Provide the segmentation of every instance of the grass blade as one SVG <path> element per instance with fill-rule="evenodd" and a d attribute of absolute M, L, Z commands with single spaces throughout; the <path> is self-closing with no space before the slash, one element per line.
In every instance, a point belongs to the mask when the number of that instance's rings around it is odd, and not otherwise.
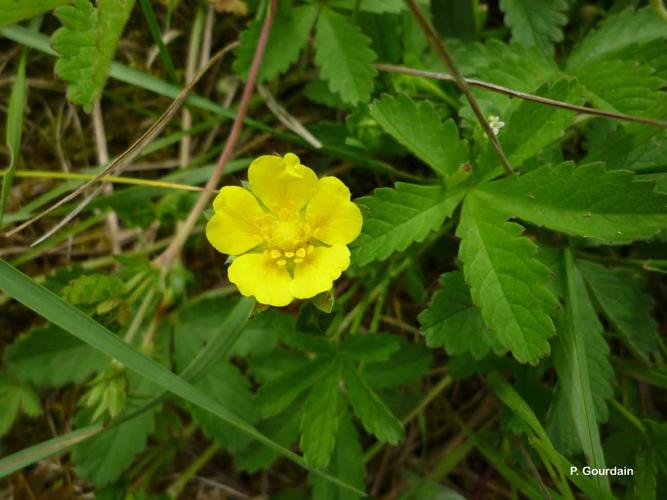
<path fill-rule="evenodd" d="M 297 464 L 314 473 L 326 478 L 343 488 L 364 495 L 361 491 L 321 471 L 308 467 L 299 455 L 273 441 L 197 388 L 155 361 L 145 356 L 78 309 L 68 304 L 49 290 L 38 284 L 3 260 L 0 260 L 0 289 L 40 315 L 52 323 L 62 328 L 104 354 L 117 360 L 133 371 L 173 394 L 211 413 L 256 440 Z"/>

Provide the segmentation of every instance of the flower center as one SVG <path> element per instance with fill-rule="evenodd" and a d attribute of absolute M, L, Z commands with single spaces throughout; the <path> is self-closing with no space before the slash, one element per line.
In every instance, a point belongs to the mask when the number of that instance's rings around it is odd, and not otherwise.
<path fill-rule="evenodd" d="M 280 221 L 276 222 L 271 231 L 271 246 L 279 250 L 286 251 L 293 251 L 302 243 L 305 237 L 302 224 L 298 221 L 290 220 L 292 221 Z"/>

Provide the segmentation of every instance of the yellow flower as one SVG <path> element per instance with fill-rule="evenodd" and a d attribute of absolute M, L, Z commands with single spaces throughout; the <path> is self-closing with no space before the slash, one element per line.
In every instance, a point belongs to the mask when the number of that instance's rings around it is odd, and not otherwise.
<path fill-rule="evenodd" d="M 283 158 L 276 156 L 262 156 L 253 161 L 248 170 L 250 190 L 234 186 L 223 187 L 213 202 L 215 213 L 207 224 L 206 235 L 209 241 L 218 251 L 235 257 L 228 271 L 229 280 L 236 285 L 243 296 L 253 296 L 262 304 L 284 306 L 296 299 L 309 298 L 330 289 L 333 283 L 349 265 L 350 253 L 347 247 L 360 233 L 362 222 L 360 210 L 350 199 L 350 190 L 337 177 L 324 177 L 320 180 L 311 169 L 301 164 L 296 154 L 288 153 Z"/>

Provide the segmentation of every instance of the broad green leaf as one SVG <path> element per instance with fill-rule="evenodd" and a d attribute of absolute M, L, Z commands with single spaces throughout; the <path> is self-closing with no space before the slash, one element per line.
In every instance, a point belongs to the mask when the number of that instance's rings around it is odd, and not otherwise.
<path fill-rule="evenodd" d="M 6 126 L 6 143 L 9 151 L 9 164 L 3 176 L 2 183 L 2 188 L 0 194 L 0 227 L 2 227 L 2 223 L 5 211 L 9 198 L 21 146 L 26 96 L 26 70 L 28 51 L 28 47 L 22 47 L 19 62 L 16 74 L 16 78 L 11 90 L 8 103 Z M 3 1 L 0 0 L 0 25 L 3 24 L 1 16 L 11 13 L 13 9 L 6 10 L 2 8 Z"/>
<path fill-rule="evenodd" d="M 388 13 L 397 14 L 407 9 L 405 3 L 401 0 L 329 0 L 326 4 L 332 7 L 351 10 L 358 10 L 377 14 Z"/>
<path fill-rule="evenodd" d="M 645 445 L 640 447 L 635 456 L 633 490 L 634 498 L 645 500 L 656 500 L 657 472 L 657 458 L 650 447 Z"/>
<path fill-rule="evenodd" d="M 303 414 L 300 425 L 301 434 L 300 445 L 307 463 L 318 468 L 323 468 L 327 466 L 335 445 L 335 438 L 339 417 L 339 408 L 341 400 L 339 386 L 339 366 L 335 363 L 327 372 L 321 375 L 321 380 L 312 387 L 304 403 Z"/>
<path fill-rule="evenodd" d="M 480 9 L 479 5 L 477 1 L 462 0 L 452 0 L 445 2 L 435 0 L 431 0 L 430 5 L 433 24 L 436 29 L 443 39 L 454 38 L 469 42 L 476 40 L 479 36 L 479 32 L 481 25 L 479 13 Z"/>
<path fill-rule="evenodd" d="M 2 410 L 0 413 L 0 437 L 9 431 L 21 411 L 29 416 L 34 417 L 41 415 L 42 411 L 40 401 L 37 395 L 29 385 L 20 383 L 0 374 L 0 407 Z"/>
<path fill-rule="evenodd" d="M 393 415 L 379 397 L 359 375 L 354 365 L 346 361 L 343 365 L 343 374 L 345 386 L 349 401 L 364 427 L 368 432 L 373 434 L 381 441 L 396 445 L 403 437 L 404 433 L 402 425 L 398 419 Z"/>
<path fill-rule="evenodd" d="M 120 279 L 112 275 L 98 274 L 87 274 L 74 279 L 62 290 L 62 295 L 65 300 L 71 304 L 76 305 L 88 305 L 97 303 L 120 296 L 124 291 L 124 284 Z"/>
<path fill-rule="evenodd" d="M 81 383 L 106 366 L 107 358 L 70 334 L 55 326 L 50 325 L 44 328 L 35 329 L 18 338 L 16 342 L 6 349 L 4 359 L 10 372 L 22 380 L 33 383 L 37 387 L 61 387 L 70 383 Z"/>
<path fill-rule="evenodd" d="M 600 386 L 600 379 L 606 375 L 599 370 L 607 368 L 609 351 L 602 337 L 602 328 L 596 316 L 580 273 L 576 267 L 571 252 L 566 249 L 565 256 L 565 267 L 567 287 L 565 317 L 564 324 L 556 340 L 555 357 L 556 372 L 559 378 L 559 390 L 562 390 L 575 430 L 588 463 L 593 468 L 605 468 L 605 459 L 601 444 L 598 424 L 599 416 L 594 399 L 604 397 L 600 392 L 605 386 Z M 595 478 L 600 486 L 609 491 L 609 483 L 606 476 L 599 476 Z M 595 365 L 591 362 L 595 356 L 602 362 Z"/>
<path fill-rule="evenodd" d="M 572 123 L 575 116 L 573 112 L 531 101 L 521 100 L 508 119 L 506 127 L 501 129 L 498 135 L 499 140 L 511 164 L 515 167 L 520 167 L 527 160 L 534 157 L 545 148 L 561 138 L 565 131 Z M 545 84 L 535 91 L 535 94 L 544 97 L 578 104 L 580 100 L 580 91 L 576 80 L 562 79 L 552 84 Z M 491 147 L 487 146 L 481 162 L 485 164 L 497 164 L 498 161 Z"/>
<path fill-rule="evenodd" d="M 380 389 L 400 387 L 415 383 L 428 372 L 433 361 L 431 351 L 426 347 L 398 336 L 400 348 L 394 352 L 387 361 L 370 363 L 365 365 L 361 377 L 374 389 Z"/>
<path fill-rule="evenodd" d="M 643 291 L 645 283 L 644 277 L 639 273 L 629 269 L 621 268 L 608 268 L 602 265 L 589 261 L 579 260 L 576 264 L 606 316 L 620 333 L 631 348 L 642 357 L 644 361 L 649 362 L 649 356 L 657 349 L 658 327 L 656 320 L 650 315 L 654 305 L 653 297 Z"/>
<path fill-rule="evenodd" d="M 371 40 L 362 33 L 358 26 L 349 21 L 346 17 L 325 7 L 320 13 L 317 24 L 315 45 L 316 49 L 315 60 L 320 69 L 320 77 L 329 83 L 329 88 L 334 92 L 339 94 L 344 102 L 354 105 L 360 102 L 368 102 L 373 86 L 373 81 L 377 72 L 373 66 L 376 56 L 370 47 Z"/>
<path fill-rule="evenodd" d="M 112 428 L 105 432 L 91 437 L 75 446 L 72 453 L 72 460 L 76 467 L 77 476 L 93 483 L 99 488 L 108 485 L 120 477 L 124 470 L 128 468 L 137 454 L 141 452 L 146 446 L 149 435 L 154 430 L 157 407 L 153 407 L 147 411 L 143 412 L 121 424 Z"/>
<path fill-rule="evenodd" d="M 554 50 L 553 43 L 562 41 L 563 37 L 562 27 L 567 23 L 567 17 L 564 13 L 568 7 L 566 0 L 500 0 L 500 7 L 504 14 L 505 24 L 511 29 L 513 41 L 528 46 L 537 46 L 542 52 L 553 54 Z"/>
<path fill-rule="evenodd" d="M 465 500 L 465 497 L 460 494 L 456 490 L 451 488 L 424 478 L 409 474 L 408 477 L 409 481 L 409 485 L 398 498 L 398 500 L 418 500 L 427 498 L 433 500 Z"/>
<path fill-rule="evenodd" d="M 60 6 L 70 2 L 70 0 L 0 0 L 0 27 L 14 23 L 52 10 Z"/>
<path fill-rule="evenodd" d="M 667 195 L 655 192 L 653 183 L 636 180 L 632 172 L 621 170 L 606 171 L 602 165 L 594 164 L 577 167 L 572 163 L 568 162 L 555 166 L 545 166 L 520 176 L 514 176 L 480 186 L 474 194 L 478 201 L 505 213 L 534 224 L 565 233 L 608 241 L 625 242 L 654 235 L 667 224 Z"/>
<path fill-rule="evenodd" d="M 359 441 L 358 433 L 348 412 L 345 408 L 339 422 L 335 440 L 336 444 L 329 464 L 326 470 L 331 474 L 339 478 L 363 491 L 365 486 L 364 481 L 365 471 L 363 450 Z M 347 491 L 323 480 L 319 477 L 311 474 L 308 479 L 313 486 L 313 500 L 359 500 L 361 496 L 353 492 Z"/>
<path fill-rule="evenodd" d="M 456 235 L 462 239 L 459 251 L 459 257 L 463 263 L 465 279 L 470 286 L 473 303 L 478 307 L 486 324 L 491 326 L 501 344 L 511 351 L 518 361 L 536 364 L 540 358 L 548 354 L 550 349 L 548 339 L 554 332 L 554 327 L 549 315 L 555 305 L 555 300 L 545 285 L 549 273 L 548 268 L 535 258 L 536 247 L 529 239 L 521 235 L 523 229 L 520 225 L 506 221 L 502 214 L 493 210 L 475 197 L 466 197 Z"/>
<path fill-rule="evenodd" d="M 298 366 L 291 370 L 263 385 L 258 394 L 258 402 L 260 406 L 261 415 L 265 418 L 273 416 L 281 412 L 300 395 L 319 380 L 321 376 L 329 371 L 334 360 L 331 356 L 324 356 L 314 361 Z"/>
<path fill-rule="evenodd" d="M 375 260 L 384 260 L 394 252 L 405 250 L 411 243 L 422 241 L 431 232 L 439 228 L 445 219 L 450 216 L 463 197 L 463 193 L 459 191 L 447 191 L 441 186 L 424 186 L 398 182 L 394 188 L 380 188 L 375 190 L 373 195 L 360 198 L 355 201 L 362 206 L 364 221 L 362 233 L 351 246 L 352 262 L 357 265 L 362 266 Z M 363 212 L 364 207 L 368 212 Z"/>
<path fill-rule="evenodd" d="M 297 7 L 284 6 L 278 10 L 273 23 L 258 77 L 259 82 L 272 80 L 289 69 L 296 60 L 308 41 L 310 31 L 313 25 L 317 11 L 314 5 L 305 5 Z M 260 35 L 263 19 L 258 18 L 251 22 L 247 29 L 242 32 L 239 38 L 240 44 L 236 51 L 236 59 L 234 63 L 234 71 L 245 80 L 248 75 Z"/>
<path fill-rule="evenodd" d="M 400 95 L 396 98 L 388 95 L 384 95 L 369 106 L 370 113 L 391 136 L 431 167 L 441 176 L 446 177 L 455 174 L 468 157 L 465 145 L 459 138 L 458 128 L 452 119 L 443 122 L 435 107 L 428 101 L 415 102 L 405 95 Z"/>
<path fill-rule="evenodd" d="M 629 8 L 611 16 L 602 22 L 596 30 L 590 32 L 584 39 L 572 52 L 566 64 L 569 71 L 603 59 L 623 58 L 643 45 L 653 41 L 667 38 L 667 23 L 652 6 L 636 10 Z"/>
<path fill-rule="evenodd" d="M 99 0 L 96 7 L 88 0 L 73 0 L 73 4 L 60 7 L 54 12 L 63 26 L 52 35 L 51 45 L 60 56 L 54 68 L 57 75 L 68 82 L 67 96 L 71 102 L 82 106 L 87 112 L 91 111 L 93 102 L 101 96 L 119 40 L 134 4 L 134 0 Z"/>
<path fill-rule="evenodd" d="M 352 359 L 371 363 L 384 361 L 388 360 L 393 353 L 400 349 L 399 336 L 378 333 L 374 334 L 360 334 L 348 336 L 339 349 L 339 353 L 346 355 Z"/>
<path fill-rule="evenodd" d="M 197 388 L 155 361 L 147 357 L 117 337 L 97 322 L 23 274 L 0 258 L 0 289 L 28 307 L 36 311 L 46 319 L 74 335 L 108 356 L 116 359 L 130 370 L 143 377 L 167 391 L 214 414 L 222 420 L 232 425 L 239 431 L 275 450 L 285 457 L 305 468 L 308 468 L 300 456 L 273 441 Z M 315 472 L 344 487 L 356 492 L 356 489 L 320 471 Z M 193 374 L 182 374 L 187 378 Z M 243 304 L 253 304 L 246 300 Z M 202 368 L 198 365 L 193 371 Z M 202 356 L 198 355 L 197 360 Z"/>
<path fill-rule="evenodd" d="M 257 409 L 254 402 L 249 382 L 234 365 L 222 358 L 210 366 L 193 384 L 225 407 L 230 408 L 239 418 L 243 418 L 248 424 L 254 424 L 257 420 Z M 195 406 L 191 406 L 190 410 L 193 418 L 201 427 L 205 435 L 219 444 L 226 449 L 232 452 L 240 450 L 247 446 L 250 441 L 247 436 L 238 433 L 232 425 L 221 421 L 214 415 Z M 175 334 L 174 343 L 174 355 L 177 367 L 181 370 L 188 366 L 203 347 L 203 343 L 195 337 L 186 333 Z"/>
<path fill-rule="evenodd" d="M 485 325 L 480 311 L 472 302 L 470 291 L 464 282 L 463 273 L 459 272 L 444 273 L 440 278 L 440 289 L 434 293 L 428 308 L 419 315 L 419 320 L 428 345 L 432 347 L 445 347 L 449 355 L 458 355 L 464 353 L 470 353 L 474 359 L 482 359 L 488 355 L 492 347 L 497 351 L 502 349 L 492 330 Z"/>
<path fill-rule="evenodd" d="M 657 461 L 660 469 L 662 470 L 663 474 L 667 474 L 667 423 L 663 422 L 657 422 L 653 420 L 645 419 L 643 422 L 647 432 L 647 442 L 651 447 L 656 455 Z"/>

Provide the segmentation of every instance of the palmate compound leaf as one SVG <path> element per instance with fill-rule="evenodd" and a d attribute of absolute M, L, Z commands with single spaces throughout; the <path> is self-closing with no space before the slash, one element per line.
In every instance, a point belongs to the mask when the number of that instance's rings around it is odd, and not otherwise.
<path fill-rule="evenodd" d="M 317 24 L 315 44 L 316 48 L 315 60 L 320 69 L 320 75 L 322 79 L 327 81 L 331 90 L 339 94 L 343 101 L 353 105 L 368 101 L 373 87 L 373 80 L 377 72 L 373 64 L 376 58 L 376 54 L 371 48 L 371 40 L 361 31 L 357 25 L 351 22 L 344 16 L 326 7 L 321 10 Z"/>
<path fill-rule="evenodd" d="M 361 206 L 364 217 L 364 224 L 360 235 L 351 246 L 352 262 L 360 266 L 376 260 L 384 260 L 394 252 L 405 250 L 411 243 L 422 241 L 430 232 L 439 228 L 445 219 L 451 215 L 463 196 L 462 191 L 447 191 L 444 187 L 420 185 L 397 182 L 394 188 L 377 188 L 373 195 L 360 198 L 355 201 Z"/>
<path fill-rule="evenodd" d="M 73 0 L 72 4 L 59 7 L 55 12 L 63 26 L 54 33 L 51 39 L 51 44 L 59 56 L 55 66 L 55 71 L 58 76 L 68 82 L 67 96 L 70 101 L 81 106 L 89 113 L 92 108 L 93 102 L 101 96 L 116 49 L 119 40 L 134 4 L 134 0 L 99 0 L 96 7 L 88 0 Z"/>
<path fill-rule="evenodd" d="M 305 5 L 297 7 L 287 6 L 291 2 L 286 2 L 278 11 L 273 23 L 258 77 L 259 82 L 271 80 L 288 70 L 291 65 L 297 60 L 299 54 L 308 42 L 310 32 L 314 22 L 317 11 L 315 5 Z M 260 35 L 263 19 L 256 19 L 240 34 L 240 44 L 236 51 L 236 58 L 233 66 L 236 73 L 246 80 L 251 65 Z"/>
<path fill-rule="evenodd" d="M 608 268 L 600 264 L 583 260 L 578 260 L 577 265 L 595 298 L 600 305 L 605 315 L 621 334 L 632 350 L 641 356 L 644 361 L 649 362 L 649 355 L 657 350 L 658 326 L 656 321 L 650 313 L 654 305 L 653 297 L 643 291 L 645 281 L 642 274 L 631 269 L 619 268 Z"/>
<path fill-rule="evenodd" d="M 364 491 L 364 481 L 365 471 L 363 450 L 359 441 L 359 437 L 348 410 L 343 406 L 335 438 L 336 444 L 329 464 L 326 470 L 336 477 Z M 309 474 L 309 480 L 313 487 L 313 500 L 356 500 L 362 498 L 356 493 L 344 490 L 324 480 L 319 475 Z"/>
<path fill-rule="evenodd" d="M 440 276 L 440 289 L 435 292 L 427 309 L 418 316 L 422 332 L 425 336 L 427 344 L 431 347 L 445 347 L 449 355 L 456 355 L 468 353 L 475 359 L 479 360 L 487 356 L 492 348 L 497 352 L 502 352 L 502 348 L 491 329 L 486 326 L 479 309 L 474 305 L 470 296 L 470 291 L 464 281 L 463 273 L 459 271 L 446 273 Z"/>
<path fill-rule="evenodd" d="M 556 404 L 566 405 L 567 411 L 555 411 L 556 415 L 561 416 L 569 413 L 580 446 L 583 451 L 589 465 L 593 468 L 605 468 L 605 459 L 601 443 L 598 422 L 606 420 L 607 416 L 606 400 L 614 395 L 610 382 L 613 378 L 613 370 L 609 362 L 609 349 L 602 334 L 603 330 L 591 302 L 582 277 L 574 262 L 571 252 L 566 250 L 564 258 L 566 281 L 566 290 L 564 319 L 554 344 L 554 360 L 559 382 Z M 598 483 L 608 491 L 609 485 L 606 476 L 599 476 Z M 561 418 L 555 425 L 563 425 L 567 419 Z"/>
<path fill-rule="evenodd" d="M 342 401 L 339 387 L 340 371 L 337 363 L 330 367 L 329 371 L 322 375 L 320 380 L 313 386 L 305 400 L 300 428 L 301 434 L 300 445 L 307 462 L 314 467 L 323 468 L 327 466 L 335 446 L 336 432 L 340 415 L 339 411 Z"/>
<path fill-rule="evenodd" d="M 343 375 L 345 387 L 349 401 L 359 419 L 367 431 L 373 434 L 381 441 L 396 445 L 403 437 L 404 433 L 402 425 L 399 420 L 395 417 L 380 398 L 362 378 L 353 364 L 346 360 L 343 364 Z"/>
<path fill-rule="evenodd" d="M 637 180 L 632 172 L 624 170 L 606 171 L 602 164 L 592 164 L 576 167 L 571 161 L 555 166 L 545 166 L 520 176 L 513 176 L 479 186 L 473 195 L 479 202 L 501 212 L 531 223 L 568 234 L 614 242 L 627 242 L 652 236 L 667 225 L 667 195 L 655 191 L 655 183 Z"/>
<path fill-rule="evenodd" d="M 415 102 L 407 96 L 401 94 L 397 98 L 384 94 L 380 99 L 374 101 L 369 107 L 370 113 L 380 124 L 385 131 L 432 168 L 440 176 L 445 177 L 455 174 L 459 168 L 467 160 L 467 154 L 465 143 L 459 139 L 458 129 L 453 120 L 443 121 L 433 105 L 429 101 Z"/>
<path fill-rule="evenodd" d="M 536 46 L 543 52 L 550 54 L 554 52 L 553 43 L 562 41 L 563 37 L 562 28 L 567 22 L 567 17 L 564 13 L 567 9 L 568 5 L 565 0 L 500 0 L 500 7 L 504 14 L 505 24 L 510 27 L 513 41 L 528 46 Z"/>
<path fill-rule="evenodd" d="M 468 196 L 464 203 L 460 222 L 456 234 L 462 239 L 459 251 L 459 257 L 463 264 L 465 279 L 470 286 L 473 303 L 478 306 L 485 323 L 492 326 L 500 343 L 509 350 L 518 361 L 536 364 L 542 356 L 548 354 L 550 349 L 548 340 L 554 333 L 554 326 L 549 316 L 555 306 L 555 299 L 545 286 L 549 273 L 549 269 L 535 258 L 536 246 L 527 238 L 521 235 L 523 228 L 516 223 L 508 222 L 503 214 L 490 208 L 481 200 L 474 196 Z"/>
<path fill-rule="evenodd" d="M 70 383 L 80 383 L 106 366 L 107 358 L 100 353 L 63 330 L 53 325 L 42 328 L 34 329 L 18 338 L 16 342 L 6 349 L 4 359 L 9 370 L 21 380 L 32 383 L 37 387 L 61 387 Z"/>

